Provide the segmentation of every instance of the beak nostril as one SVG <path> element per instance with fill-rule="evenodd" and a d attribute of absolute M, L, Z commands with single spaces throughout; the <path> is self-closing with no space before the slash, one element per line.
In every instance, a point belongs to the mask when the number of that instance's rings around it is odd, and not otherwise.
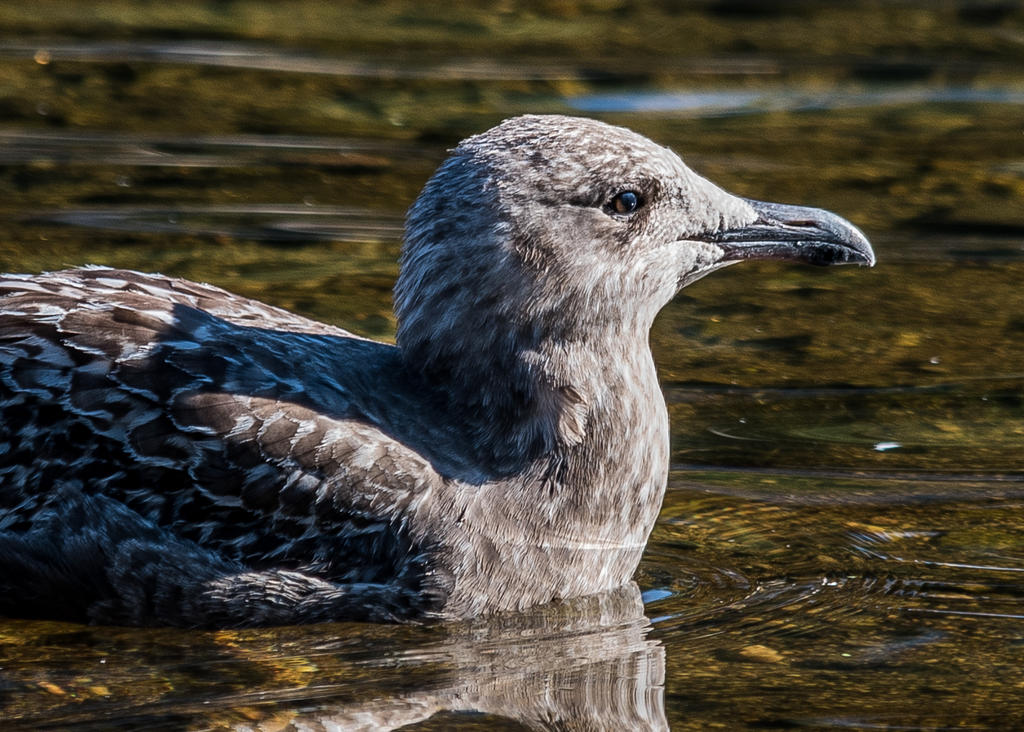
<path fill-rule="evenodd" d="M 786 226 L 794 227 L 799 228 L 811 228 L 817 225 L 813 220 L 807 219 L 798 219 L 784 222 Z"/>

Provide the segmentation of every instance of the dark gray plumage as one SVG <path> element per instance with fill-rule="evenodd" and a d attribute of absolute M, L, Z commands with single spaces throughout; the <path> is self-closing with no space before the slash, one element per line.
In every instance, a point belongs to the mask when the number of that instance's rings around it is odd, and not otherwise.
<path fill-rule="evenodd" d="M 653 318 L 681 287 L 726 264 L 749 258 L 801 259 L 818 264 L 875 261 L 868 242 L 852 225 L 824 211 L 753 202 L 731 196 L 690 171 L 672 152 L 628 130 L 585 119 L 526 115 L 460 143 L 411 208 L 395 297 L 398 347 L 382 344 L 204 285 L 156 275 L 96 268 L 0 278 L 0 612 L 116 623 L 210 626 L 349 620 L 384 621 L 466 617 L 603 591 L 629 582 L 661 505 L 670 453 L 667 413 L 647 341 Z"/>

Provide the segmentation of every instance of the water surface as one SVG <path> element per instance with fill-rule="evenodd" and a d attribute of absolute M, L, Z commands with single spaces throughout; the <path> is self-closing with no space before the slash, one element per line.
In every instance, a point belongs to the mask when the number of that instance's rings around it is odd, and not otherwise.
<path fill-rule="evenodd" d="M 64 3 L 39 0 L 0 7 L 0 268 L 27 272 L 97 262 L 209 281 L 371 336 L 393 339 L 390 299 L 405 209 L 448 149 L 461 138 L 524 111 L 585 114 L 632 127 L 675 149 L 697 170 L 739 195 L 829 207 L 863 227 L 877 248 L 875 270 L 744 264 L 689 287 L 658 319 L 651 339 L 672 416 L 673 463 L 664 510 L 632 589 L 555 608 L 443 628 L 394 628 L 347 624 L 220 633 L 99 628 L 23 621 L 0 621 L 0 711 L 6 728 L 162 729 L 411 728 L 876 728 L 1010 727 L 1024 723 L 1024 77 L 1024 11 L 1016 3 L 838 2 L 767 4 L 741 2 L 468 4 L 429 10 L 417 3 Z"/>

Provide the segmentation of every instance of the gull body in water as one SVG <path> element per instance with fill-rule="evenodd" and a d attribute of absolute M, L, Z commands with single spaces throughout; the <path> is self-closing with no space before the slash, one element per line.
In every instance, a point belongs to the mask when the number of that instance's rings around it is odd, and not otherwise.
<path fill-rule="evenodd" d="M 204 284 L 158 275 L 94 267 L 0 278 L 0 614 L 126 624 L 218 627 L 342 620 L 403 621 L 464 618 L 606 591 L 630 582 L 662 503 L 669 461 L 669 420 L 647 340 L 655 315 L 683 287 L 719 268 L 746 259 L 800 260 L 814 264 L 875 263 L 870 244 L 854 226 L 826 211 L 747 200 L 727 193 L 688 169 L 673 152 L 631 131 L 588 119 L 524 115 L 463 141 L 440 167 L 409 211 L 396 295 L 397 346 L 376 342 Z"/>

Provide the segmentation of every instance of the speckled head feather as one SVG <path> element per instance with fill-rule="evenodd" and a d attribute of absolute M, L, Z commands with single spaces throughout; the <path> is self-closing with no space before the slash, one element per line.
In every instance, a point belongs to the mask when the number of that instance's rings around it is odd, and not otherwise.
<path fill-rule="evenodd" d="M 419 363 L 446 358 L 444 347 L 451 344 L 452 333 L 478 334 L 477 321 L 499 314 L 507 319 L 510 334 L 525 326 L 550 330 L 648 328 L 655 314 L 692 277 L 715 265 L 721 252 L 711 243 L 691 239 L 753 222 L 757 215 L 745 200 L 731 196 L 687 168 L 675 153 L 629 130 L 595 121 L 553 116 L 518 116 L 461 143 L 428 183 L 409 215 L 401 272 L 395 292 L 399 344 Z M 637 193 L 641 205 L 633 215 L 613 215 L 608 206 L 624 190 Z"/>
<path fill-rule="evenodd" d="M 689 170 L 675 153 L 629 130 L 595 121 L 555 116 L 525 116 L 509 120 L 460 144 L 428 183 L 409 213 L 400 277 L 395 289 L 398 341 L 410 367 L 467 386 L 452 393 L 452 406 L 469 415 L 485 414 L 474 440 L 499 463 L 518 470 L 524 457 L 579 440 L 595 389 L 569 375 L 595 369 L 576 344 L 614 343 L 645 337 L 657 312 L 687 283 L 716 267 L 722 250 L 706 239 L 720 231 L 750 223 L 757 217 L 750 204 L 725 192 Z M 610 207 L 621 192 L 634 192 L 640 204 L 634 213 L 622 216 Z M 526 393 L 531 409 L 523 411 L 521 399 L 503 397 Z"/>
<path fill-rule="evenodd" d="M 661 504 L 669 460 L 668 416 L 647 342 L 652 318 L 679 288 L 728 263 L 755 258 L 796 259 L 821 264 L 875 261 L 868 243 L 856 228 L 828 212 L 735 198 L 690 171 L 674 153 L 628 130 L 585 119 L 527 115 L 460 143 L 410 209 L 396 298 L 398 347 L 375 342 L 206 285 L 161 276 L 98 268 L 0 277 L 0 612 L 116 623 L 215 626 L 346 620 L 390 621 L 460 618 L 610 590 L 630 581 Z"/>

